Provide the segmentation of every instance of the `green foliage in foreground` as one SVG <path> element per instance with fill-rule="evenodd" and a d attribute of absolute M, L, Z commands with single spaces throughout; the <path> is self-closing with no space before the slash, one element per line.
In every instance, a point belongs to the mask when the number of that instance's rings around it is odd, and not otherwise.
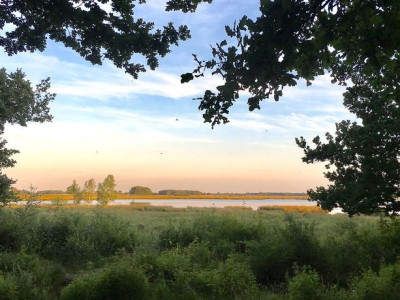
<path fill-rule="evenodd" d="M 162 211 L 137 211 L 128 209 L 104 208 L 51 209 L 31 207 L 14 209 L 4 208 L 0 210 L 0 299 L 284 299 L 396 299 L 400 291 L 400 219 L 356 218 L 350 219 L 344 216 L 289 214 L 275 211 L 250 211 L 197 209 Z"/>

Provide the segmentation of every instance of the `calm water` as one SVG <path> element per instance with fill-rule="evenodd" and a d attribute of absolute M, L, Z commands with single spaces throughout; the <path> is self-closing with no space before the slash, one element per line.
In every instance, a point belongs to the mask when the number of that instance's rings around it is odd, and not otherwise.
<path fill-rule="evenodd" d="M 222 208 L 228 206 L 238 206 L 249 207 L 255 210 L 262 206 L 284 205 L 291 206 L 315 206 L 315 203 L 306 200 L 288 199 L 283 200 L 279 199 L 250 200 L 211 199 L 145 199 L 135 199 L 134 201 L 137 203 L 148 203 L 154 206 L 170 206 L 178 208 L 195 207 L 209 207 Z M 133 200 L 125 200 L 119 199 L 112 204 L 119 205 L 128 204 Z"/>
<path fill-rule="evenodd" d="M 211 207 L 222 208 L 228 206 L 239 206 L 250 207 L 255 210 L 262 206 L 284 205 L 291 206 L 315 206 L 315 203 L 306 200 L 288 199 L 283 200 L 279 199 L 248 200 L 213 199 L 133 199 L 116 199 L 115 201 L 110 203 L 110 205 L 129 205 L 133 201 L 136 203 L 147 203 L 153 206 L 170 206 L 178 208 L 195 207 Z M 41 201 L 40 204 L 52 204 L 52 201 Z M 74 202 L 70 200 L 70 201 L 62 202 L 70 204 Z M 94 201 L 91 204 L 95 205 L 98 202 Z M 86 204 L 86 202 L 82 200 L 81 204 Z M 20 204 L 24 204 L 24 202 L 20 202 Z"/>
<path fill-rule="evenodd" d="M 109 205 L 129 205 L 133 201 L 136 203 L 147 203 L 153 206 L 171 206 L 177 208 L 197 207 L 222 208 L 229 206 L 238 206 L 249 207 L 256 211 L 261 206 L 272 206 L 276 205 L 281 206 L 316 206 L 315 202 L 311 202 L 307 200 L 289 199 L 274 199 L 252 200 L 210 199 L 133 199 L 117 199 Z M 52 204 L 52 201 L 41 201 L 42 204 Z M 340 213 L 341 209 L 337 209 L 332 213 Z M 94 201 L 90 204 L 94 205 L 98 202 Z M 67 203 L 73 203 L 73 201 L 67 201 Z M 81 203 L 86 204 L 83 200 Z M 24 202 L 20 202 L 22 205 Z"/>

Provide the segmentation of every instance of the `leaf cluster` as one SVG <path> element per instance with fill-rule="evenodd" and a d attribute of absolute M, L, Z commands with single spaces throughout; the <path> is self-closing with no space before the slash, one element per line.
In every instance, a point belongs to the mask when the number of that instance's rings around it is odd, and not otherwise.
<path fill-rule="evenodd" d="M 398 47 L 400 40 L 400 4 L 397 0 L 378 1 L 313 0 L 309 1 L 295 0 L 262 0 L 260 4 L 260 16 L 253 20 L 244 16 L 231 27 L 226 25 L 225 30 L 229 40 L 224 40 L 212 47 L 212 58 L 207 60 L 195 59 L 198 65 L 193 71 L 182 75 L 182 82 L 187 82 L 203 75 L 208 71 L 223 78 L 225 82 L 216 88 L 216 93 L 208 89 L 200 99 L 199 109 L 205 111 L 203 119 L 213 125 L 229 122 L 226 116 L 242 90 L 252 93 L 247 102 L 250 110 L 259 109 L 261 101 L 272 96 L 277 102 L 283 94 L 284 87 L 296 85 L 299 79 L 305 79 L 309 86 L 315 77 L 329 72 L 333 81 L 346 86 L 348 79 L 356 83 L 362 75 L 380 76 L 384 70 L 396 68 L 392 58 L 398 55 Z"/>
<path fill-rule="evenodd" d="M 55 98 L 55 94 L 47 92 L 50 86 L 50 82 L 49 78 L 41 81 L 34 90 L 29 81 L 25 79 L 25 74 L 20 70 L 8 74 L 5 69 L 1 67 L 0 72 L 0 136 L 4 134 L 5 124 L 17 124 L 21 126 L 27 126 L 28 122 L 41 122 L 51 121 L 52 117 L 49 112 L 49 103 Z M 10 157 L 20 151 L 4 147 L 8 141 L 0 137 L 0 200 L 0 205 L 5 205 L 17 199 L 15 193 L 12 192 L 11 186 L 15 181 L 2 174 L 2 169 L 13 167 L 16 161 Z"/>
<path fill-rule="evenodd" d="M 344 96 L 344 105 L 362 122 L 343 121 L 337 124 L 335 137 L 326 132 L 326 143 L 321 142 L 318 136 L 313 139 L 314 148 L 309 147 L 303 137 L 296 139 L 297 144 L 304 149 L 305 156 L 302 161 L 309 163 L 324 161 L 329 163 L 325 166 L 330 170 L 324 174 L 331 183 L 328 188 L 322 187 L 308 191 L 310 198 L 315 200 L 325 209 L 329 210 L 339 206 L 351 215 L 360 213 L 369 214 L 382 211 L 386 214 L 394 214 L 400 211 L 400 206 L 398 200 L 400 196 L 400 128 L 399 124 L 400 116 L 400 58 L 397 53 L 392 59 L 392 63 L 382 68 L 380 77 L 364 75 L 359 77 L 363 79 L 348 88 Z"/>
<path fill-rule="evenodd" d="M 115 190 L 115 185 L 116 187 L 114 176 L 110 174 L 104 179 L 103 183 L 99 183 L 98 185 L 97 192 L 97 198 L 98 204 L 104 206 L 108 204 L 110 202 L 115 200 L 117 195 L 116 191 Z"/>
<path fill-rule="evenodd" d="M 131 62 L 133 55 L 139 54 L 145 57 L 148 67 L 153 70 L 158 66 L 158 57 L 163 57 L 170 52 L 170 45 L 178 45 L 178 41 L 190 38 L 189 30 L 186 25 L 175 28 L 172 22 L 157 30 L 153 22 L 147 22 L 140 18 L 134 19 L 134 10 L 136 3 L 141 4 L 145 2 L 144 0 L 135 1 L 129 0 L 71 0 L 49 1 L 0 1 L 0 29 L 4 29 L 5 25 L 12 25 L 12 29 L 0 34 L 0 45 L 10 55 L 28 51 L 32 52 L 37 50 L 42 51 L 46 48 L 48 39 L 62 43 L 78 53 L 85 59 L 91 63 L 101 65 L 105 59 L 112 61 L 118 68 L 122 68 L 136 79 L 138 74 L 146 70 L 143 64 Z"/>

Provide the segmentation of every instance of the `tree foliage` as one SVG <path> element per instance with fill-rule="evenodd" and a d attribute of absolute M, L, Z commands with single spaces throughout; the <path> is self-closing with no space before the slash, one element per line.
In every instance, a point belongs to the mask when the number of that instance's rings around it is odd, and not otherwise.
<path fill-rule="evenodd" d="M 209 72 L 224 79 L 224 84 L 216 87 L 216 91 L 206 90 L 200 100 L 199 109 L 203 110 L 204 121 L 214 125 L 228 122 L 227 113 L 243 91 L 250 92 L 251 96 L 247 100 L 250 110 L 259 109 L 261 100 L 271 97 L 278 101 L 286 87 L 293 86 L 302 78 L 310 85 L 316 77 L 328 72 L 332 78 L 332 82 L 345 86 L 351 82 L 344 97 L 345 106 L 359 118 L 361 123 L 342 122 L 337 125 L 336 137 L 327 133 L 327 143 L 322 143 L 319 137 L 314 138 L 315 148 L 310 148 L 302 137 L 296 141 L 305 152 L 304 162 L 328 161 L 328 166 L 336 169 L 325 174 L 332 184 L 327 189 L 322 187 L 309 191 L 309 196 L 328 210 L 341 205 L 347 213 L 372 213 L 382 207 L 386 213 L 400 211 L 396 202 L 399 192 L 399 138 L 400 10 L 400 0 L 353 1 L 341 0 L 260 0 L 260 15 L 254 20 L 244 16 L 232 25 L 224 27 L 228 38 L 212 47 L 212 58 L 204 60 L 194 55 L 197 66 L 194 70 L 181 76 L 181 83 L 190 81 Z M 91 0 L 25 1 L 17 0 L 0 2 L 0 31 L 9 25 L 10 30 L 1 32 L 0 45 L 10 55 L 25 51 L 45 50 L 47 38 L 63 44 L 94 64 L 100 64 L 106 59 L 110 60 L 118 67 L 135 77 L 146 68 L 143 64 L 132 62 L 132 55 L 137 54 L 144 56 L 150 69 L 158 67 L 158 58 L 166 55 L 170 50 L 170 46 L 190 37 L 188 27 L 182 26 L 177 29 L 171 23 L 157 30 L 153 23 L 134 18 L 134 7 L 145 0 Z M 5 121 L 25 125 L 23 121 L 44 121 L 48 115 L 47 103 L 42 106 L 23 115 L 23 105 L 17 105 L 17 111 L 5 112 L 10 118 Z M 169 0 L 166 5 L 166 11 L 179 10 L 186 12 L 194 12 L 200 3 L 213 0 Z M 8 86 L 0 92 L 19 98 L 25 96 Z M 12 78 L 3 71 L 3 78 Z"/>
<path fill-rule="evenodd" d="M 84 186 L 82 192 L 82 197 L 87 203 L 91 203 L 92 199 L 92 195 L 96 192 L 96 184 L 95 179 L 92 178 L 87 181 L 85 181 Z"/>
<path fill-rule="evenodd" d="M 72 185 L 71 183 L 71 185 L 67 187 L 66 192 L 68 194 L 72 194 L 73 196 L 73 200 L 75 204 L 79 204 L 83 198 L 83 194 L 81 189 L 79 185 L 78 184 L 74 178 Z"/>
<path fill-rule="evenodd" d="M 361 120 L 362 124 L 346 120 L 336 125 L 336 136 L 326 133 L 326 143 L 322 142 L 318 136 L 313 139 L 315 147 L 311 148 L 302 137 L 295 140 L 299 146 L 304 149 L 305 156 L 302 160 L 307 163 L 322 161 L 329 162 L 326 166 L 328 170 L 325 175 L 331 183 L 328 187 L 318 187 L 315 191 L 311 189 L 308 193 L 311 199 L 316 201 L 324 209 L 331 210 L 336 207 L 340 207 L 350 215 L 362 213 L 368 215 L 382 210 L 387 214 L 392 214 L 400 211 L 400 204 L 398 200 L 400 192 L 400 92 L 398 77 L 397 83 L 383 89 L 379 83 L 380 79 L 370 80 L 374 85 L 367 83 L 350 87 L 344 95 L 344 105 Z M 400 75 L 400 68 L 396 74 Z"/>
<path fill-rule="evenodd" d="M 25 79 L 25 74 L 20 70 L 8 74 L 3 67 L 0 71 L 0 136 L 4 133 L 5 124 L 17 124 L 21 126 L 26 126 L 28 122 L 42 122 L 51 121 L 52 117 L 49 113 L 48 105 L 56 95 L 48 92 L 50 85 L 49 79 L 42 80 L 33 90 L 30 82 Z M 0 137 L 0 203 L 4 205 L 12 201 L 17 199 L 15 193 L 12 192 L 11 185 L 16 182 L 2 173 L 4 168 L 9 168 L 14 166 L 16 161 L 10 157 L 20 151 L 9 149 L 5 147 L 7 141 Z"/>
<path fill-rule="evenodd" d="M 310 85 L 316 76 L 329 72 L 333 81 L 346 86 L 347 80 L 356 81 L 362 76 L 375 77 L 387 72 L 394 73 L 398 65 L 400 33 L 400 2 L 396 0 L 361 1 L 329 0 L 262 0 L 260 4 L 260 16 L 253 20 L 244 16 L 232 26 L 225 26 L 226 35 L 231 39 L 224 40 L 212 47 L 212 58 L 204 61 L 194 54 L 195 61 L 199 64 L 194 71 L 182 75 L 182 82 L 187 82 L 197 77 L 202 77 L 207 70 L 224 78 L 224 83 L 216 88 L 216 92 L 207 90 L 200 99 L 199 109 L 204 111 L 204 120 L 214 125 L 228 122 L 227 115 L 230 108 L 238 98 L 241 91 L 249 91 L 252 95 L 248 99 L 249 110 L 260 109 L 260 101 L 272 96 L 277 102 L 283 94 L 283 88 L 296 85 L 299 79 L 305 79 Z"/>
<path fill-rule="evenodd" d="M 65 44 L 66 48 L 71 48 L 91 63 L 100 65 L 106 59 L 112 61 L 118 68 L 122 68 L 128 73 L 136 78 L 138 73 L 146 70 L 144 64 L 132 62 L 132 57 L 137 54 L 144 56 L 148 67 L 153 70 L 159 65 L 158 57 L 163 57 L 170 52 L 170 45 L 178 45 L 179 40 L 186 40 L 191 36 L 187 26 L 174 27 L 171 22 L 160 29 L 156 29 L 154 23 L 146 21 L 140 18 L 134 18 L 134 9 L 136 5 L 144 3 L 144 0 L 88 0 L 24 1 L 18 0 L 16 1 L 0 1 L 0 31 L 6 25 L 13 25 L 12 29 L 0 34 L 0 45 L 10 55 L 27 51 L 43 51 L 46 47 L 48 39 Z M 167 9 L 185 9 L 186 5 L 178 1 L 169 1 Z"/>
<path fill-rule="evenodd" d="M 150 195 L 152 194 L 152 190 L 150 188 L 141 186 L 135 186 L 130 189 L 129 194 L 133 194 L 146 195 Z"/>
<path fill-rule="evenodd" d="M 104 179 L 103 183 L 99 183 L 97 191 L 97 200 L 98 204 L 104 206 L 108 204 L 110 202 L 115 200 L 117 195 L 115 189 L 115 185 L 116 187 L 114 176 L 110 174 Z"/>
<path fill-rule="evenodd" d="M 359 118 L 360 122 L 343 121 L 337 125 L 336 136 L 326 133 L 326 144 L 317 136 L 313 141 L 316 146 L 312 149 L 302 137 L 295 142 L 305 151 L 304 162 L 328 161 L 327 168 L 335 167 L 325 174 L 331 183 L 328 188 L 322 187 L 308 191 L 309 196 L 325 209 L 330 210 L 338 206 L 351 215 L 361 213 L 370 214 L 380 210 L 390 214 L 400 210 L 400 206 L 397 200 L 400 195 L 400 99 L 399 95 L 400 69 L 400 2 L 396 0 L 356 1 L 334 0 L 266 0 L 260 2 L 260 15 L 255 21 L 245 16 L 231 26 L 225 26 L 226 34 L 235 41 L 224 40 L 212 48 L 212 59 L 202 60 L 194 56 L 198 66 L 193 72 L 182 75 L 182 82 L 188 82 L 210 70 L 213 75 L 221 75 L 225 82 L 214 92 L 208 89 L 200 99 L 199 109 L 204 110 L 204 120 L 214 125 L 229 122 L 226 116 L 242 90 L 249 91 L 248 105 L 250 110 L 259 109 L 261 101 L 272 96 L 277 102 L 283 94 L 283 89 L 288 86 L 295 86 L 300 79 L 304 79 L 310 85 L 316 76 L 329 72 L 333 82 L 345 86 L 351 82 L 344 95 L 344 105 Z"/>
<path fill-rule="evenodd" d="M 167 24 L 161 28 L 157 28 L 153 22 L 147 22 L 140 18 L 134 19 L 134 9 L 136 4 L 142 4 L 146 0 L 89 0 L 25 1 L 17 0 L 15 1 L 0 1 L 0 45 L 9 56 L 22 52 L 42 51 L 46 48 L 48 39 L 61 43 L 75 51 L 88 61 L 94 64 L 101 64 L 106 59 L 112 61 L 114 65 L 137 78 L 138 73 L 146 71 L 144 64 L 132 62 L 132 56 L 138 54 L 144 57 L 149 68 L 153 70 L 159 65 L 158 58 L 163 57 L 170 52 L 170 45 L 178 45 L 178 41 L 190 38 L 190 33 L 187 26 L 174 27 L 172 23 Z M 38 122 L 51 121 L 48 104 L 56 96 L 47 92 L 50 85 L 49 79 L 43 80 L 34 91 L 20 69 L 8 75 L 4 69 L 0 69 L 0 135 L 3 134 L 5 123 L 24 125 L 30 121 Z M 202 0 L 187 1 L 177 0 L 172 0 L 167 3 L 167 10 L 193 11 Z M 1 203 L 6 203 L 13 195 L 9 188 L 15 181 L 7 177 L 0 167 L 1 186 L 0 195 Z M 2 158 L 7 154 L 8 167 L 12 167 L 16 161 L 9 160 L 9 156 L 19 151 L 4 148 L 5 141 L 1 141 Z"/>

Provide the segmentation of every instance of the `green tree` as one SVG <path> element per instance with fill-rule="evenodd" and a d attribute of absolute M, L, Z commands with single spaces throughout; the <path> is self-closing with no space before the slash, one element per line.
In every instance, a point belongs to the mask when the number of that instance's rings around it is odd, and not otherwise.
<path fill-rule="evenodd" d="M 316 190 L 310 189 L 307 194 L 324 209 L 331 210 L 336 207 L 340 207 L 350 215 L 359 214 L 372 214 L 381 210 L 386 214 L 394 214 L 400 210 L 400 204 L 398 200 L 400 196 L 400 88 L 400 76 L 398 75 L 397 81 L 383 90 L 379 83 L 372 85 L 372 79 L 362 85 L 350 87 L 344 95 L 345 106 L 361 120 L 361 124 L 354 122 L 346 121 L 336 124 L 336 132 L 334 136 L 326 132 L 326 143 L 322 142 L 319 136 L 312 139 L 315 147 L 311 148 L 306 142 L 304 138 L 296 139 L 297 144 L 304 149 L 305 155 L 303 161 L 307 163 L 322 162 L 327 162 L 325 176 L 330 182 L 328 187 L 317 187 Z M 381 81 L 377 77 L 376 81 Z"/>
<path fill-rule="evenodd" d="M 92 199 L 92 195 L 96 192 L 96 184 L 95 179 L 92 178 L 90 179 L 84 183 L 82 194 L 83 199 L 88 203 L 91 203 Z"/>
<path fill-rule="evenodd" d="M 27 209 L 36 205 L 40 204 L 41 201 L 40 200 L 41 193 L 38 192 L 36 187 L 31 184 L 29 188 L 29 190 L 24 192 L 24 198 L 26 201 L 26 209 Z"/>
<path fill-rule="evenodd" d="M 129 194 L 134 194 L 147 195 L 151 195 L 152 193 L 151 189 L 147 187 L 139 186 L 135 186 L 130 189 Z"/>
<path fill-rule="evenodd" d="M 99 205 L 104 206 L 108 204 L 110 202 L 115 200 L 117 195 L 115 189 L 115 185 L 116 187 L 114 176 L 110 174 L 104 179 L 103 183 L 99 183 L 97 191 L 97 201 Z"/>
<path fill-rule="evenodd" d="M 12 201 L 17 200 L 16 195 L 11 189 L 11 185 L 16 182 L 3 173 L 3 169 L 13 167 L 17 162 L 10 157 L 20 151 L 5 148 L 6 141 L 1 136 L 4 132 L 5 124 L 17 124 L 21 126 L 26 126 L 28 122 L 42 122 L 51 121 L 52 117 L 49 113 L 49 103 L 54 99 L 55 95 L 47 92 L 50 86 L 49 79 L 43 80 L 33 89 L 30 82 L 25 79 L 24 73 L 20 70 L 8 74 L 3 67 L 0 71 L 0 205 L 5 205 Z"/>
<path fill-rule="evenodd" d="M 80 204 L 80 203 L 82 199 L 82 192 L 80 187 L 77 183 L 75 179 L 74 179 L 72 184 L 71 185 L 67 187 L 66 193 L 68 194 L 72 194 L 73 196 L 73 200 L 75 204 Z"/>
<path fill-rule="evenodd" d="M 260 109 L 260 101 L 272 96 L 277 102 L 283 94 L 284 87 L 297 85 L 298 80 L 303 79 L 310 85 L 316 76 L 329 72 L 333 82 L 345 86 L 351 82 L 344 95 L 344 105 L 361 120 L 358 124 L 345 120 L 336 125 L 336 136 L 326 133 L 327 143 L 322 143 L 319 137 L 314 138 L 315 149 L 311 148 L 302 137 L 295 141 L 305 152 L 304 162 L 328 161 L 327 168 L 335 167 L 325 175 L 331 183 L 328 188 L 322 187 L 308 191 L 310 198 L 329 211 L 338 206 L 351 215 L 361 213 L 369 214 L 382 210 L 388 214 L 400 211 L 400 206 L 397 200 L 400 195 L 400 99 L 399 95 L 400 87 L 400 1 L 394 0 L 361 1 L 329 0 L 265 0 L 260 3 L 260 15 L 255 21 L 245 16 L 231 27 L 226 26 L 226 34 L 235 41 L 223 40 L 212 48 L 212 59 L 202 60 L 194 56 L 198 66 L 193 72 L 181 75 L 183 83 L 204 75 L 207 70 L 214 75 L 223 77 L 225 83 L 217 87 L 215 92 L 208 89 L 200 99 L 199 109 L 204 110 L 204 120 L 214 125 L 228 122 L 227 114 L 242 90 L 252 94 L 248 99 L 249 110 Z"/>

